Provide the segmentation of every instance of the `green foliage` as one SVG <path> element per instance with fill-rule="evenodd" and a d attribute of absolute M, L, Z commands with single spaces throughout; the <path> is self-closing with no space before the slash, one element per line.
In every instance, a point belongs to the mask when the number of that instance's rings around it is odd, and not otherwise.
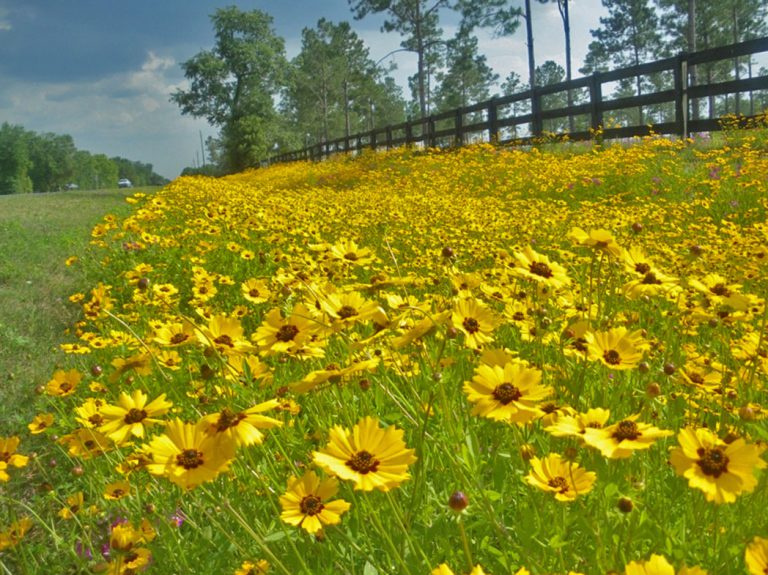
<path fill-rule="evenodd" d="M 0 129 L 0 195 L 32 192 L 32 182 L 29 176 L 29 169 L 31 165 L 25 132 L 22 127 L 3 123 Z"/>

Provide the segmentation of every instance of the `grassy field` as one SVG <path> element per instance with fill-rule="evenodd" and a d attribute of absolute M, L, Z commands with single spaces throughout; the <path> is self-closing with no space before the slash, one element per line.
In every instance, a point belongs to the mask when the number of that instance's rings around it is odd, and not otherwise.
<path fill-rule="evenodd" d="M 727 145 L 649 138 L 634 143 L 523 150 L 481 145 L 451 151 L 402 149 L 322 162 L 279 165 L 220 178 L 181 177 L 156 194 L 134 196 L 131 210 L 78 232 L 63 227 L 85 210 L 72 205 L 36 219 L 26 204 L 30 230 L 58 230 L 42 240 L 9 228 L 15 296 L 2 304 L 12 311 L 16 354 L 46 364 L 35 377 L 17 374 L 17 390 L 3 417 L 42 385 L 35 410 L 12 414 L 16 426 L 0 438 L 0 574 L 75 573 L 446 575 L 764 575 L 768 567 L 767 492 L 768 294 L 768 147 L 764 130 L 725 134 Z M 31 244 L 62 249 L 17 263 Z M 80 315 L 67 313 L 66 295 L 79 303 Z M 22 300 L 55 302 L 59 307 L 22 306 Z M 89 223 L 118 207 L 103 205 Z M 72 254 L 81 258 L 74 269 L 62 264 Z M 39 324 L 45 342 L 25 329 Z M 50 353 L 58 342 L 67 356 Z M 72 333 L 61 332 L 77 316 Z"/>
<path fill-rule="evenodd" d="M 123 200 L 138 190 L 103 190 L 99 191 L 75 191 L 45 194 L 0 196 L 0 381 L 3 391 L 0 406 L 0 435 L 7 434 L 29 420 L 33 412 L 32 400 L 36 386 L 47 382 L 54 367 L 64 356 L 57 351 L 66 328 L 70 327 L 77 314 L 77 308 L 66 300 L 79 287 L 87 285 L 87 280 L 72 269 L 63 265 L 67 257 L 84 252 L 88 246 L 91 229 L 107 212 L 122 216 L 131 207 Z"/>

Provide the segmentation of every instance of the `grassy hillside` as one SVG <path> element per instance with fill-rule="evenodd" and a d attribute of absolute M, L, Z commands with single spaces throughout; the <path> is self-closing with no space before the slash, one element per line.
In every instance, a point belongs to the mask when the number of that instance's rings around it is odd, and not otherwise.
<path fill-rule="evenodd" d="M 87 285 L 86 279 L 72 268 L 63 265 L 67 257 L 85 252 L 90 240 L 92 227 L 107 213 L 123 216 L 130 207 L 124 199 L 138 190 L 104 190 L 100 191 L 76 191 L 46 194 L 0 196 L 0 383 L 3 391 L 0 406 L 0 435 L 7 434 L 32 417 L 31 401 L 35 387 L 48 381 L 53 368 L 63 357 L 57 350 L 65 329 L 70 328 L 78 309 L 66 300 L 78 287 Z"/>

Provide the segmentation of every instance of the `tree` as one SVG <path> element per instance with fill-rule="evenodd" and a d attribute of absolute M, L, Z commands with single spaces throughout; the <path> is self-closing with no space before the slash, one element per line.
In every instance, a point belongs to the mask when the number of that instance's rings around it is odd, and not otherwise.
<path fill-rule="evenodd" d="M 170 99 L 179 105 L 183 114 L 206 118 L 210 124 L 221 129 L 220 135 L 224 147 L 226 168 L 231 171 L 241 170 L 266 157 L 272 146 L 277 131 L 274 126 L 276 118 L 272 97 L 278 92 L 282 82 L 282 72 L 285 68 L 284 41 L 271 29 L 272 17 L 258 10 L 244 12 L 234 6 L 217 10 L 211 18 L 215 33 L 216 42 L 213 49 L 203 51 L 181 65 L 191 84 L 188 90 L 177 90 Z"/>
<path fill-rule="evenodd" d="M 528 89 L 528 85 L 522 81 L 521 76 L 512 70 L 500 87 L 503 95 L 511 95 L 521 93 Z M 530 100 L 519 100 L 512 103 L 509 108 L 510 113 L 512 117 L 521 116 L 530 112 Z M 510 128 L 512 138 L 517 138 L 517 123 Z"/>
<path fill-rule="evenodd" d="M 442 30 L 439 26 L 439 10 L 452 7 L 450 0 L 348 0 L 355 19 L 361 19 L 373 13 L 386 13 L 387 17 L 382 27 L 382 31 L 389 32 L 396 31 L 405 37 L 401 45 L 402 50 L 417 53 L 417 70 L 416 81 L 420 116 L 424 118 L 427 114 L 427 57 L 430 47 L 442 41 Z"/>
<path fill-rule="evenodd" d="M 370 59 L 368 49 L 346 21 L 336 25 L 322 18 L 314 29 L 305 28 L 302 33 L 302 50 L 292 62 L 283 105 L 284 113 L 289 116 L 302 146 L 311 143 L 307 139 L 314 141 L 325 141 L 354 132 L 372 128 L 375 123 L 374 116 L 376 109 L 380 120 L 388 117 L 387 110 L 393 107 L 398 108 L 402 116 L 402 101 L 399 97 L 399 90 L 392 83 L 386 84 L 383 70 Z"/>
<path fill-rule="evenodd" d="M 551 60 L 547 60 L 541 65 L 536 68 L 536 77 L 542 86 L 546 86 L 559 83 L 563 81 L 565 77 L 565 71 L 562 66 Z M 556 93 L 547 95 L 542 97 L 542 109 L 557 109 L 566 107 L 568 103 L 567 93 Z M 546 120 L 544 127 L 546 131 L 553 132 L 562 132 L 568 128 L 568 120 L 563 118 L 556 118 L 554 119 Z"/>
<path fill-rule="evenodd" d="M 492 85 L 497 81 L 498 77 L 486 63 L 486 56 L 478 54 L 478 40 L 465 29 L 461 29 L 455 38 L 447 42 L 446 59 L 447 69 L 438 75 L 439 86 L 436 93 L 437 110 L 442 111 L 466 106 L 473 102 L 478 102 L 489 98 Z"/>
<path fill-rule="evenodd" d="M 609 15 L 600 19 L 600 28 L 590 31 L 597 42 L 590 43 L 589 50 L 582 73 L 591 73 L 596 71 L 593 66 L 602 66 L 609 59 L 615 67 L 633 66 L 656 59 L 659 55 L 662 45 L 657 15 L 654 9 L 649 4 L 649 0 L 601 0 Z M 633 88 L 631 80 L 620 82 L 618 95 L 625 96 L 629 95 L 634 91 L 635 95 L 641 95 L 648 82 L 643 80 L 641 76 L 636 76 Z M 643 107 L 638 107 L 638 116 L 627 120 L 639 124 L 644 124 Z"/>
<path fill-rule="evenodd" d="M 28 193 L 32 191 L 32 182 L 29 176 L 29 170 L 31 166 L 31 161 L 29 155 L 27 134 L 22 127 L 3 123 L 0 127 L 0 195 L 19 193 Z"/>
<path fill-rule="evenodd" d="M 29 152 L 31 164 L 28 173 L 33 185 L 33 189 L 38 192 L 51 192 L 60 190 L 68 183 L 72 181 L 74 175 L 76 150 L 72 137 L 68 135 L 58 135 L 51 133 L 39 135 L 30 132 L 28 136 L 29 140 Z"/>

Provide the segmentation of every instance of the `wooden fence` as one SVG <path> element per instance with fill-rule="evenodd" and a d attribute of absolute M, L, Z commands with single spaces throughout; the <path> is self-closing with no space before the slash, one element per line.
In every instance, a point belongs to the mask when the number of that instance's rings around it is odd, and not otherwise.
<path fill-rule="evenodd" d="M 699 100 L 730 94 L 739 94 L 768 89 L 768 75 L 691 86 L 689 71 L 692 67 L 768 52 L 768 37 L 740 43 L 679 55 L 654 62 L 593 75 L 492 99 L 465 107 L 313 145 L 303 149 L 275 155 L 267 163 L 275 163 L 305 160 L 320 160 L 336 153 L 410 145 L 435 146 L 462 145 L 470 141 L 517 142 L 524 144 L 543 137 L 545 121 L 567 120 L 570 127 L 575 126 L 574 118 L 579 118 L 580 129 L 566 131 L 570 140 L 591 139 L 597 130 L 602 130 L 602 138 L 622 138 L 646 135 L 652 131 L 658 134 L 673 134 L 685 137 L 692 133 L 721 130 L 720 118 L 698 118 L 691 114 L 693 101 L 697 110 Z M 619 82 L 636 81 L 638 77 L 672 75 L 671 88 L 629 97 L 605 98 L 603 85 Z M 615 127 L 606 126 L 604 121 L 610 114 L 628 110 L 637 110 L 641 121 L 645 110 L 660 106 L 674 107 L 673 121 L 647 122 Z M 558 95 L 571 101 L 574 94 L 586 96 L 586 102 L 564 107 L 547 108 L 547 101 Z M 523 126 L 527 127 L 525 136 L 517 137 L 518 129 Z M 516 115 L 514 110 L 524 105 L 527 113 Z"/>

